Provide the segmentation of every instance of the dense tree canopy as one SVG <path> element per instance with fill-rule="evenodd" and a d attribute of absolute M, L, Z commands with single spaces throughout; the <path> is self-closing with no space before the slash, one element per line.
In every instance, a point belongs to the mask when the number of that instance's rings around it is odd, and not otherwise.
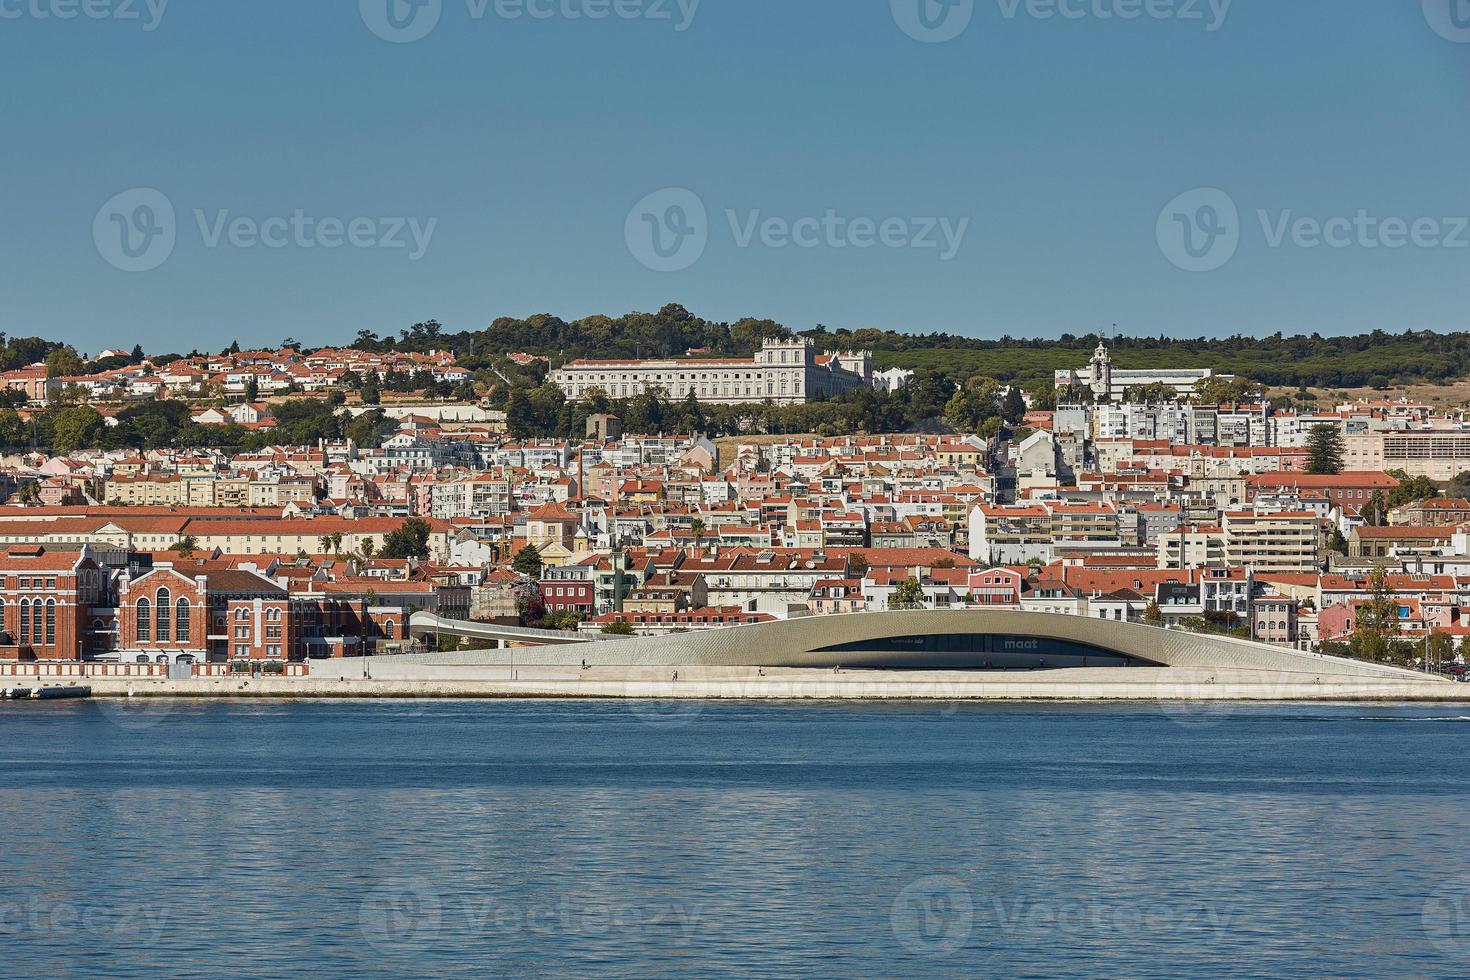
<path fill-rule="evenodd" d="M 383 443 L 397 428 L 397 422 L 378 409 L 372 409 L 357 416 L 346 424 L 344 435 L 358 446 L 366 448 L 379 448 Z"/>
<path fill-rule="evenodd" d="M 943 333 L 909 334 L 887 330 L 814 327 L 798 333 L 771 319 L 749 317 L 726 323 L 702 319 L 676 303 L 656 311 L 565 320 L 549 314 L 499 318 L 482 330 L 449 333 L 435 320 L 424 320 L 389 336 L 361 330 L 354 344 L 372 352 L 449 350 L 476 378 L 453 388 L 422 371 L 344 378 L 346 388 L 360 387 L 364 405 L 375 406 L 385 392 L 422 391 L 433 397 L 486 401 L 508 413 L 508 428 L 515 437 L 554 436 L 580 439 L 590 413 L 616 412 L 630 433 L 774 434 L 815 432 L 823 435 L 945 429 L 988 436 L 1020 423 L 1026 409 L 1017 386 L 1029 391 L 1033 407 L 1047 410 L 1062 402 L 1092 401 L 1086 387 L 1059 392 L 1051 386 L 1055 370 L 1086 364 L 1097 336 L 1065 334 L 1056 339 L 978 338 Z M 1214 377 L 1200 385 L 1192 400 L 1207 403 L 1249 402 L 1262 397 L 1262 386 L 1347 386 L 1445 380 L 1470 374 L 1470 334 L 1374 333 L 1354 337 L 1282 336 L 1192 339 L 1117 337 L 1108 340 L 1117 367 L 1210 367 L 1237 378 Z M 907 385 L 895 393 L 861 390 L 799 406 L 701 404 L 694 395 L 674 400 L 654 391 L 618 401 L 598 394 L 572 405 L 546 378 L 551 368 L 575 357 L 749 356 L 768 338 L 800 335 L 823 350 L 872 349 L 877 367 L 902 366 L 915 372 Z M 391 425 L 377 412 L 351 420 L 336 410 L 343 398 L 294 400 L 276 406 L 277 430 L 194 425 L 184 403 L 168 399 L 128 407 L 103 425 L 71 405 L 50 406 L 27 420 L 4 410 L 25 400 L 21 392 L 0 392 L 0 439 L 7 447 L 148 448 L 168 446 L 240 449 L 350 437 L 364 445 L 379 445 Z M 54 341 L 0 336 L 0 370 L 46 360 L 49 372 L 65 375 L 142 359 L 142 351 L 83 367 L 75 351 Z M 1316 449 L 1318 470 L 1331 473 L 1341 468 L 1340 444 Z M 1161 385 L 1130 392 L 1144 401 L 1172 397 Z M 1302 389 L 1280 401 L 1310 406 L 1313 395 Z M 506 354 L 521 351 L 539 356 L 527 363 L 512 362 Z"/>
<path fill-rule="evenodd" d="M 542 570 L 543 564 L 540 552 L 533 544 L 526 544 L 513 558 L 511 567 L 518 574 L 527 578 L 539 578 Z"/>
<path fill-rule="evenodd" d="M 429 557 L 428 541 L 431 530 L 427 522 L 420 518 L 412 517 L 406 520 L 397 528 L 386 535 L 381 556 L 388 559 L 405 559 L 410 558 L 425 559 Z"/>
<path fill-rule="evenodd" d="M 1439 497 L 1441 493 L 1439 486 L 1431 479 L 1421 476 L 1411 477 L 1402 470 L 1393 470 L 1388 473 L 1400 481 L 1397 486 L 1388 491 L 1385 502 L 1389 509 L 1420 501 L 1433 499 Z"/>
<path fill-rule="evenodd" d="M 903 333 L 891 330 L 815 327 L 797 332 L 770 319 L 744 318 L 727 324 L 700 318 L 676 303 L 652 313 L 634 312 L 615 317 L 600 314 L 568 322 L 552 314 L 499 318 L 482 330 L 446 334 L 435 320 L 412 326 L 397 341 L 364 331 L 358 342 L 376 350 L 452 350 L 472 369 L 488 367 L 509 350 L 546 356 L 558 364 L 575 357 L 670 357 L 694 351 L 716 356 L 749 355 L 768 337 L 806 336 L 822 350 L 862 349 L 873 350 L 877 366 L 932 370 L 959 382 L 978 375 L 1031 386 L 1051 380 L 1055 371 L 1085 365 L 1097 343 L 1096 334 L 1064 334 L 1057 338 L 982 338 L 944 333 Z M 1211 383 L 1208 397 L 1224 402 L 1259 398 L 1259 384 L 1279 387 L 1315 386 L 1336 388 L 1420 381 L 1436 382 L 1470 375 L 1470 333 L 1407 332 L 1396 334 L 1376 331 L 1365 335 L 1342 337 L 1269 335 L 1204 338 L 1112 337 L 1108 341 L 1117 368 L 1209 368 L 1250 380 L 1237 385 L 1222 379 Z"/>

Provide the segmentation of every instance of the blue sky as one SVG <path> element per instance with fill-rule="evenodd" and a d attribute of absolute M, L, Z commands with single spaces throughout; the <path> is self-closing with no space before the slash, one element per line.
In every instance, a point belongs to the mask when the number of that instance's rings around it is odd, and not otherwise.
<path fill-rule="evenodd" d="M 1295 0 L 1148 0 L 1064 0 L 1065 18 L 1050 0 L 972 0 L 974 11 L 927 8 L 944 41 L 925 41 L 911 0 L 700 0 L 603 0 L 443 0 L 425 37 L 396 44 L 383 0 L 170 0 L 86 0 L 95 16 L 55 17 L 85 0 L 0 0 L 0 82 L 4 88 L 0 194 L 0 330 L 66 339 L 86 351 L 141 342 L 151 350 L 219 349 L 230 341 L 327 343 L 435 317 L 453 330 L 478 328 L 497 315 L 619 313 L 678 301 L 705 317 L 769 316 L 801 330 L 817 323 L 989 336 L 1082 333 L 1116 322 L 1122 332 L 1181 335 L 1470 327 L 1470 46 L 1470 0 Z M 637 236 L 679 227 L 696 246 L 663 261 Z M 403 5 L 397 23 L 423 31 L 429 12 Z M 1210 247 L 1200 259 L 1179 251 L 1185 230 Z M 1326 245 L 1310 223 L 1338 221 Z M 125 231 L 140 257 L 118 252 Z"/>

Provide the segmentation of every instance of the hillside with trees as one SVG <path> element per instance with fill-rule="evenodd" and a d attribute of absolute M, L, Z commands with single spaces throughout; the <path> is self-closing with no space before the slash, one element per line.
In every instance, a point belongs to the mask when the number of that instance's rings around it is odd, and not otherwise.
<path fill-rule="evenodd" d="M 517 351 L 550 357 L 556 365 L 577 357 L 672 357 L 694 349 L 715 356 L 750 355 L 766 337 L 807 336 L 822 350 L 863 349 L 873 350 L 877 367 L 927 368 L 960 381 L 978 375 L 1029 387 L 1049 381 L 1056 370 L 1083 367 L 1097 344 L 1097 334 L 1064 334 L 1055 339 L 977 338 L 945 333 L 905 333 L 889 330 L 816 327 L 798 332 L 769 319 L 745 318 L 728 324 L 704 319 L 672 303 L 655 313 L 632 312 L 616 317 L 600 315 L 569 321 L 547 313 L 524 318 L 500 317 L 480 331 L 446 333 L 435 320 L 413 325 L 394 340 L 363 331 L 356 342 L 367 349 L 424 351 L 451 348 L 469 369 L 490 367 L 504 352 Z M 1445 381 L 1470 375 L 1470 333 L 1407 332 L 1394 334 L 1378 331 L 1358 336 L 1285 335 L 1188 338 L 1116 336 L 1107 340 L 1118 368 L 1212 368 L 1275 387 L 1383 387 L 1396 383 Z"/>
<path fill-rule="evenodd" d="M 588 414 L 607 411 L 620 415 L 629 433 L 700 432 L 713 436 L 815 432 L 826 435 L 890 431 L 950 431 L 991 436 L 1019 427 L 1026 408 L 1016 387 L 1029 391 L 1035 408 L 1053 408 L 1058 398 L 1091 398 L 1085 389 L 1061 394 L 1052 388 L 1054 370 L 1085 366 L 1097 342 L 1097 335 L 1064 335 L 1056 339 L 974 338 L 943 333 L 909 334 L 883 330 L 814 328 L 797 333 L 769 319 L 743 318 L 732 323 L 710 322 L 672 303 L 655 312 L 565 320 L 550 314 L 497 319 L 483 330 L 447 333 L 437 321 L 424 321 L 388 337 L 361 330 L 353 346 L 373 352 L 451 350 L 476 379 L 452 387 L 428 375 L 344 376 L 342 389 L 358 392 L 363 404 L 375 407 L 389 391 L 464 402 L 484 397 L 490 406 L 506 410 L 509 430 L 516 436 L 580 438 Z M 1212 379 L 1196 397 L 1203 402 L 1252 401 L 1264 386 L 1331 387 L 1441 381 L 1470 375 L 1470 333 L 1376 333 L 1352 337 L 1113 338 L 1108 341 L 1118 367 L 1210 367 L 1243 380 Z M 618 400 L 599 395 L 572 404 L 547 379 L 551 366 L 579 357 L 750 356 L 768 338 L 808 337 L 820 350 L 872 349 L 877 367 L 900 366 L 915 371 L 908 385 L 894 394 L 863 389 L 804 405 L 703 405 L 694 396 L 674 400 L 654 391 Z M 129 405 L 108 425 L 82 398 L 68 397 L 39 411 L 17 412 L 26 399 L 19 391 L 0 398 L 0 444 L 8 448 L 74 449 L 200 446 L 241 449 L 350 437 L 362 445 L 377 446 L 396 426 L 379 410 L 351 420 L 342 410 L 344 391 L 322 399 L 301 399 L 276 406 L 276 430 L 195 425 L 185 402 L 164 400 Z M 83 366 L 72 347 L 38 338 L 7 338 L 0 333 L 0 364 L 47 363 L 48 373 L 67 374 Z M 1326 472 L 1340 466 L 1340 450 L 1318 446 L 1314 466 Z M 1171 390 L 1130 392 L 1141 401 L 1172 397 Z M 521 364 L 506 356 L 515 351 L 546 358 Z M 140 362 L 143 352 L 135 347 L 132 356 L 110 361 Z M 116 366 L 95 361 L 87 370 Z"/>

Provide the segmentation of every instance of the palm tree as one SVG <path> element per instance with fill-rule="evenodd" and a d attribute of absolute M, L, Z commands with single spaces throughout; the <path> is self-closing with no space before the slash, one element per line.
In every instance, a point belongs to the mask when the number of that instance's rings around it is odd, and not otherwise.
<path fill-rule="evenodd" d="M 690 527 L 691 533 L 695 540 L 696 544 L 696 550 L 702 554 L 702 541 L 706 531 L 706 526 L 704 521 L 700 518 L 695 517 L 691 522 Z"/>
<path fill-rule="evenodd" d="M 370 538 L 363 538 L 359 545 L 359 552 L 365 562 L 370 561 L 375 551 L 375 542 Z"/>

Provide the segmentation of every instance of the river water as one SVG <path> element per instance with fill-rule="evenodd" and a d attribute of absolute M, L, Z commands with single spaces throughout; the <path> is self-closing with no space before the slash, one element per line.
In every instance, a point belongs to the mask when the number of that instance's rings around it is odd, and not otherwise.
<path fill-rule="evenodd" d="M 16 977 L 316 976 L 922 976 L 1470 975 L 1470 711 L 1432 706 L 1171 706 L 534 702 L 89 702 L 0 705 L 0 974 Z"/>

